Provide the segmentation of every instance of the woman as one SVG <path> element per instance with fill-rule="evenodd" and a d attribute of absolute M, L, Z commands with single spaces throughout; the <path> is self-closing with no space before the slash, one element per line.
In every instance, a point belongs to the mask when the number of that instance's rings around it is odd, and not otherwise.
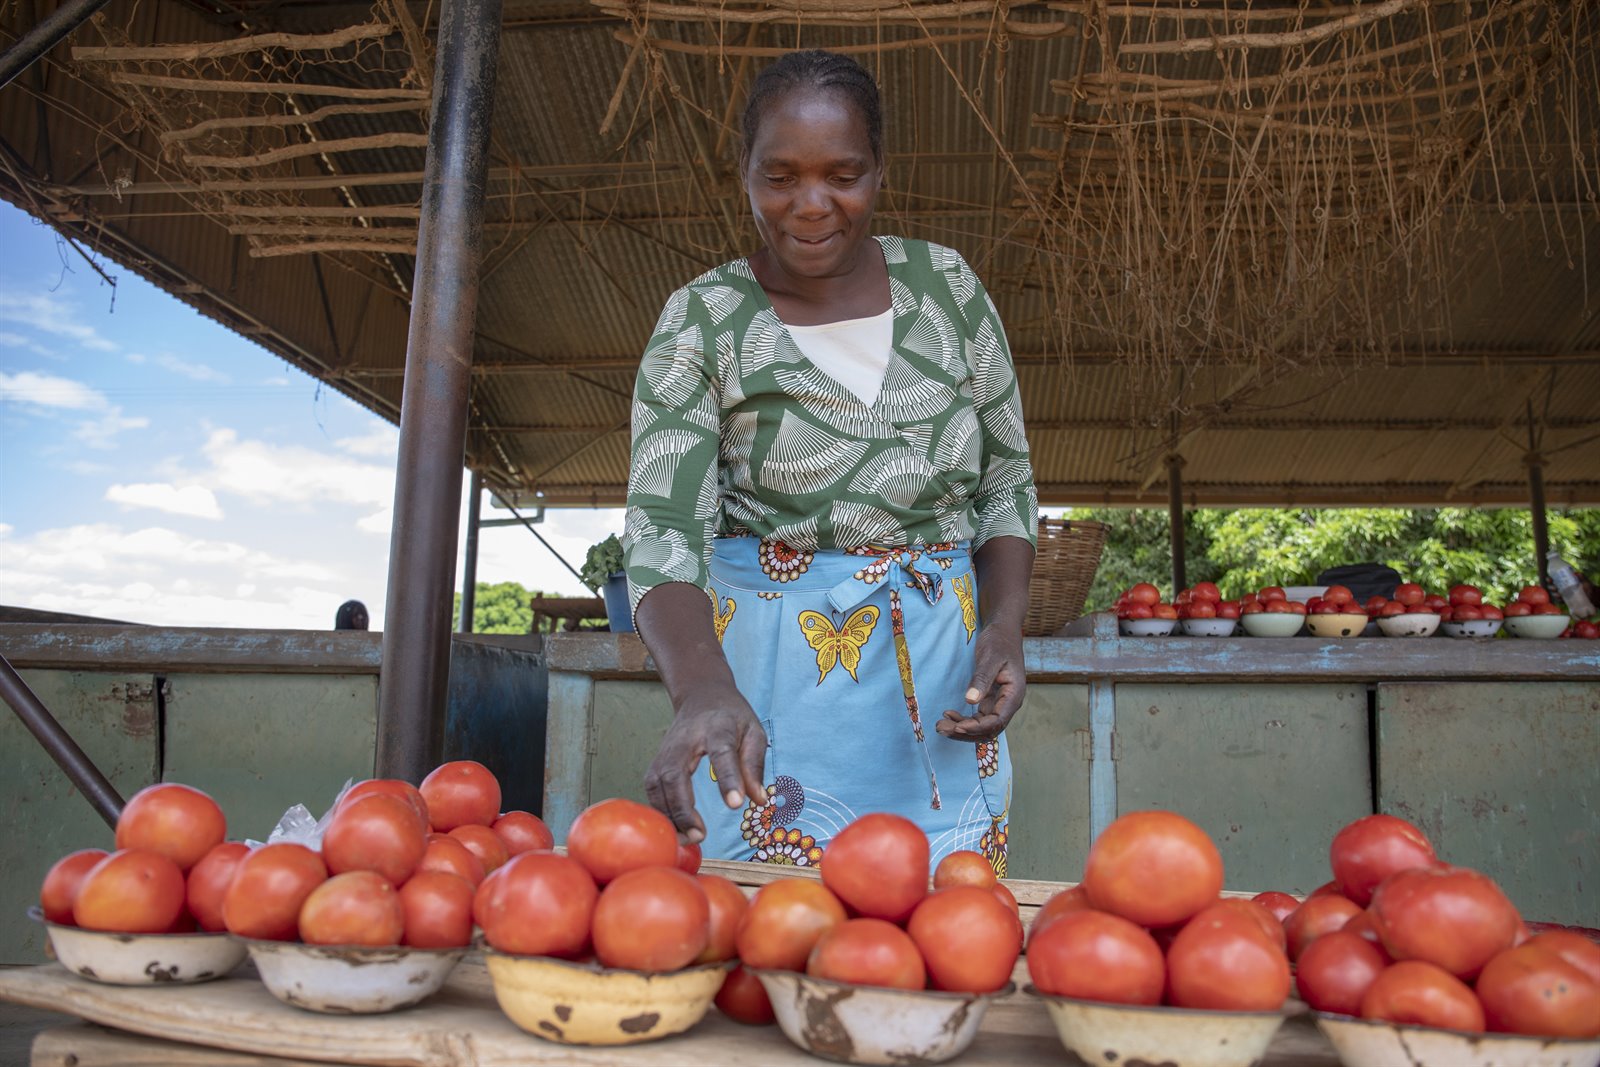
<path fill-rule="evenodd" d="M 638 631 L 654 657 L 676 714 L 645 780 L 648 797 L 709 857 L 803 864 L 817 863 L 833 833 L 860 814 L 888 810 L 908 816 L 928 831 L 934 860 L 956 849 L 981 849 L 1002 874 L 1011 767 L 1001 732 L 1023 700 L 1022 626 L 1038 511 L 1017 389 L 1004 334 L 987 294 L 960 255 L 932 244 L 868 234 L 884 172 L 878 92 L 869 74 L 847 57 L 813 50 L 784 56 L 756 79 L 744 115 L 741 169 L 763 248 L 700 277 L 671 296 L 644 355 L 636 387 L 626 536 L 627 568 Z"/>

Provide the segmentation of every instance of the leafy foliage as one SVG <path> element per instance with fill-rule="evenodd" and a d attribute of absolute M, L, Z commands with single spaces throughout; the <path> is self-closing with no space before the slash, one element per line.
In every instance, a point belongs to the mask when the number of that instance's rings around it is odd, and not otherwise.
<path fill-rule="evenodd" d="M 591 546 L 579 571 L 580 579 L 593 591 L 598 591 L 613 574 L 623 573 L 624 549 L 616 534 L 611 534 L 606 539 Z"/>
<path fill-rule="evenodd" d="M 1229 599 L 1266 585 L 1313 585 L 1321 572 L 1339 565 L 1373 562 L 1386 564 L 1432 592 L 1445 592 L 1451 585 L 1464 582 L 1479 586 L 1488 600 L 1500 605 L 1537 579 L 1530 512 L 1525 509 L 1473 509 L 1330 508 L 1326 509 L 1197 509 L 1187 513 L 1185 540 L 1187 581 L 1212 580 Z M 1108 527 L 1106 545 L 1085 610 L 1109 609 L 1119 593 L 1138 580 L 1155 582 L 1166 600 L 1172 598 L 1168 518 L 1163 509 L 1071 508 L 1064 517 L 1104 522 Z M 1600 508 L 1548 513 L 1550 544 L 1581 572 L 1594 577 L 1600 570 Z"/>
<path fill-rule="evenodd" d="M 497 583 L 477 583 L 475 589 L 473 632 L 493 634 L 526 634 L 531 632 L 532 618 L 530 600 L 536 593 L 511 580 Z M 455 593 L 452 617 L 452 632 L 459 628 L 461 605 L 461 593 Z"/>

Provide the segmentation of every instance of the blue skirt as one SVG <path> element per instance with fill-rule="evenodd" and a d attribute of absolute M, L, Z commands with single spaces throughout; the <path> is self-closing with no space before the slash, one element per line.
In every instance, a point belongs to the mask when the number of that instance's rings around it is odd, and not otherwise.
<path fill-rule="evenodd" d="M 800 552 L 779 542 L 751 537 L 716 538 L 709 580 L 716 630 L 739 688 L 759 718 L 769 741 L 765 766 L 766 793 L 739 810 L 728 809 L 706 760 L 695 770 L 695 803 L 708 828 L 702 852 L 712 858 L 810 866 L 820 861 L 833 834 L 860 815 L 887 811 L 907 817 L 928 832 L 932 864 L 953 850 L 978 850 L 1004 876 L 1011 769 L 1005 738 L 976 744 L 944 738 L 933 727 L 947 709 L 972 713 L 965 701 L 978 623 L 976 577 L 967 543 L 896 549 Z"/>

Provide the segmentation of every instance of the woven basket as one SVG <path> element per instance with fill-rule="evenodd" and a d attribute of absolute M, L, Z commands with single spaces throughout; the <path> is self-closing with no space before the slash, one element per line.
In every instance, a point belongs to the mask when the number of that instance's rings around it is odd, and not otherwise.
<path fill-rule="evenodd" d="M 1050 636 L 1071 621 L 1080 617 L 1101 556 L 1106 535 L 1106 525 L 1096 522 L 1041 519 L 1038 525 L 1036 557 L 1031 579 L 1029 601 L 1023 631 L 1026 636 Z"/>

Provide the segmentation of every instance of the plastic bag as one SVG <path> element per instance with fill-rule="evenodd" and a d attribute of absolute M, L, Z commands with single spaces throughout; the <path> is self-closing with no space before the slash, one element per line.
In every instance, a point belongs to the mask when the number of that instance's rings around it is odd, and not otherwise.
<path fill-rule="evenodd" d="M 306 805 L 297 803 L 286 810 L 270 832 L 265 844 L 288 843 L 301 844 L 310 849 L 320 851 L 322 838 L 333 815 L 342 799 L 355 782 L 348 778 L 339 791 L 333 803 L 320 818 L 314 817 Z M 260 847 L 264 842 L 246 840 L 246 845 L 252 849 Z"/>

